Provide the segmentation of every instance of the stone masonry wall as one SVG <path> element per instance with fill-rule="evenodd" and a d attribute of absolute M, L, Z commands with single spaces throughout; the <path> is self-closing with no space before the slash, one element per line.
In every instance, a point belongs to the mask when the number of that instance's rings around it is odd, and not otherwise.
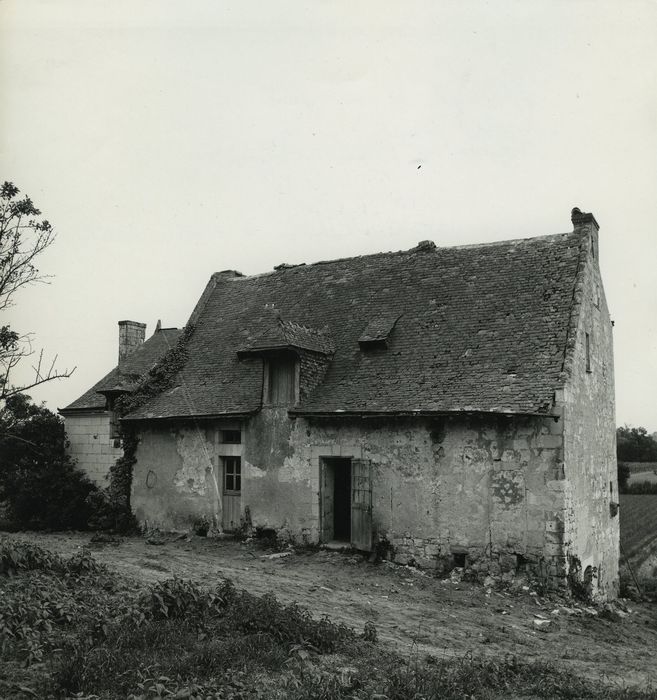
<path fill-rule="evenodd" d="M 573 577 L 590 586 L 592 594 L 601 598 L 614 597 L 618 589 L 619 538 L 618 493 L 616 455 L 612 327 L 598 266 L 596 230 L 592 230 L 589 235 L 594 239 L 585 241 L 584 275 L 574 295 L 580 311 L 578 327 L 574 331 L 572 350 L 572 372 L 564 390 L 557 397 L 564 416 L 565 475 L 567 480 L 564 537 L 569 568 Z M 586 334 L 589 334 L 590 370 L 587 370 Z"/>
<path fill-rule="evenodd" d="M 249 509 L 253 525 L 275 529 L 285 536 L 303 542 L 318 542 L 320 530 L 320 466 L 324 457 L 348 457 L 371 460 L 373 471 L 373 523 L 376 539 L 392 547 L 396 561 L 446 569 L 465 556 L 468 565 L 494 574 L 509 573 L 525 566 L 552 586 L 564 585 L 565 563 L 562 544 L 564 497 L 561 422 L 549 417 L 463 417 L 441 420 L 414 419 L 310 421 L 304 418 L 291 421 L 285 416 L 263 413 L 250 421 L 246 439 L 243 502 Z"/>
<path fill-rule="evenodd" d="M 123 453 L 122 447 L 114 447 L 114 440 L 110 438 L 110 421 L 108 412 L 89 413 L 65 416 L 65 428 L 70 445 L 68 449 L 69 453 L 77 462 L 77 466 L 95 482 L 102 489 L 108 485 L 107 476 L 110 468 Z"/>

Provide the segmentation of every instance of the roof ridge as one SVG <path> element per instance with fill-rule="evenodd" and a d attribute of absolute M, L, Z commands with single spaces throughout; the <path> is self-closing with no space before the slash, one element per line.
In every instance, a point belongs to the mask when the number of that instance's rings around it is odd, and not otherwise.
<path fill-rule="evenodd" d="M 528 243 L 536 241 L 546 241 L 550 239 L 560 239 L 574 235 L 573 231 L 526 237 L 474 243 L 451 245 L 436 245 L 432 247 L 420 244 L 412 248 L 400 250 L 364 254 L 311 262 L 304 262 L 291 265 L 277 266 L 272 270 L 252 274 L 233 277 L 221 277 L 221 282 L 238 282 L 248 281 L 258 278 L 277 275 L 300 268 L 307 269 L 322 265 L 327 265 L 354 260 L 369 258 L 376 258 L 401 255 L 410 255 L 417 254 L 424 255 L 447 250 L 455 250 L 481 248 L 489 248 L 506 245 Z M 212 274 L 211 280 L 222 273 L 216 272 Z"/>

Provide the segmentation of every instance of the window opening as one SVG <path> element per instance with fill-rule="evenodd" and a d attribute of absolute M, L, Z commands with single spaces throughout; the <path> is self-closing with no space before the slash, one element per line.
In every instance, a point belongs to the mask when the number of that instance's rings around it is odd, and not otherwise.
<path fill-rule="evenodd" d="M 289 405 L 295 403 L 295 383 L 296 371 L 295 360 L 291 358 L 277 358 L 269 360 L 268 368 L 268 404 L 273 405 Z"/>
<path fill-rule="evenodd" d="M 224 493 L 229 492 L 241 492 L 241 457 L 223 457 L 222 460 L 224 468 Z"/>
<path fill-rule="evenodd" d="M 221 430 L 221 442 L 224 444 L 241 444 L 241 430 Z"/>
<path fill-rule="evenodd" d="M 590 336 L 587 332 L 585 335 L 586 365 L 586 371 L 591 372 L 591 364 L 590 341 Z"/>
<path fill-rule="evenodd" d="M 453 558 L 454 566 L 459 568 L 463 568 L 466 566 L 467 558 L 467 553 L 452 553 Z"/>

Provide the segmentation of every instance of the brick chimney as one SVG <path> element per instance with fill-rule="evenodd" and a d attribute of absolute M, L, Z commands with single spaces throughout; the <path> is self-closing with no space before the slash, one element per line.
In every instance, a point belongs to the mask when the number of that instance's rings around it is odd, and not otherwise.
<path fill-rule="evenodd" d="M 118 321 L 119 329 L 119 364 L 127 358 L 138 346 L 144 342 L 145 336 L 146 324 L 128 320 Z"/>

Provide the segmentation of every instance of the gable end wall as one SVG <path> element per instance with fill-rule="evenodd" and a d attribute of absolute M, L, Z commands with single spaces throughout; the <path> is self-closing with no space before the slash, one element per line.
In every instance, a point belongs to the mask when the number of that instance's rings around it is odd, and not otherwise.
<path fill-rule="evenodd" d="M 591 255 L 591 238 L 585 240 L 586 260 L 575 295 L 575 302 L 579 309 L 575 335 L 569 360 L 568 377 L 563 392 L 557 392 L 558 409 L 563 413 L 564 431 L 564 457 L 566 482 L 564 543 L 571 575 L 590 588 L 592 594 L 601 598 L 614 597 L 618 592 L 619 518 L 614 504 L 619 503 L 617 477 L 612 327 L 597 262 L 597 232 L 588 232 L 593 239 L 596 256 Z M 589 334 L 591 372 L 586 369 L 586 334 Z"/>

